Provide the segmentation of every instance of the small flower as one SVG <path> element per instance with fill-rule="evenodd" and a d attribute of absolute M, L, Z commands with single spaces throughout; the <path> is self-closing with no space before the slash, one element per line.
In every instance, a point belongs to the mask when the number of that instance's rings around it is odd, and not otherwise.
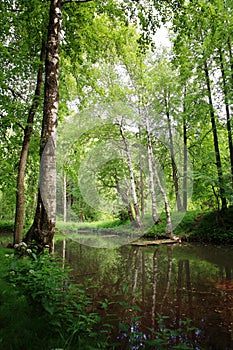
<path fill-rule="evenodd" d="M 30 254 L 32 253 L 32 250 L 28 248 L 26 251 L 29 255 Z"/>
<path fill-rule="evenodd" d="M 15 271 L 10 271 L 11 276 L 12 275 L 15 275 Z"/>
<path fill-rule="evenodd" d="M 14 247 L 16 250 L 19 246 L 19 244 L 15 244 Z"/>
<path fill-rule="evenodd" d="M 27 247 L 27 244 L 25 242 L 21 242 L 19 245 L 23 247 Z"/>
<path fill-rule="evenodd" d="M 35 273 L 34 272 L 34 270 L 30 269 L 29 272 L 31 274 Z"/>

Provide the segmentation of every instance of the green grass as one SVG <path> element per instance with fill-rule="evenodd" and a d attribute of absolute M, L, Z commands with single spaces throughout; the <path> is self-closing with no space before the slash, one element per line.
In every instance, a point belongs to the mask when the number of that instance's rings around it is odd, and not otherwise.
<path fill-rule="evenodd" d="M 172 215 L 172 219 L 174 230 L 174 234 L 178 236 L 181 235 L 186 238 L 190 235 L 194 228 L 196 224 L 197 219 L 200 214 L 200 212 L 196 211 L 191 211 L 184 213 L 174 212 Z M 163 212 L 160 218 L 161 220 L 158 224 L 154 225 L 145 233 L 144 237 L 149 238 L 158 238 L 158 239 L 167 237 L 166 230 L 166 216 Z"/>
<path fill-rule="evenodd" d="M 233 207 L 229 207 L 225 213 L 210 212 L 204 213 L 195 210 L 184 213 L 180 213 L 176 212 L 172 214 L 172 218 L 174 226 L 174 234 L 178 236 L 181 235 L 185 239 L 192 241 L 200 241 L 218 243 L 233 243 Z M 65 234 L 74 232 L 78 230 L 105 230 L 115 234 L 126 233 L 134 233 L 136 229 L 127 222 L 123 222 L 118 219 L 112 220 L 108 219 L 108 220 L 93 222 L 69 222 L 57 221 L 55 239 L 63 239 Z M 163 238 L 167 237 L 166 232 L 166 220 L 165 213 L 162 213 L 160 223 L 152 226 L 144 232 L 144 238 Z M 5 246 L 12 241 L 13 226 L 13 222 L 0 222 L 0 240 Z"/>
<path fill-rule="evenodd" d="M 174 229 L 174 234 L 178 236 L 182 236 L 184 240 L 191 241 L 208 242 L 226 244 L 233 243 L 233 207 L 230 207 L 225 213 L 209 212 L 205 213 L 195 210 L 184 213 L 175 212 L 172 214 L 172 218 Z M 127 225 L 119 220 L 108 220 L 104 221 L 89 223 L 66 223 L 59 221 L 57 224 L 58 231 L 61 235 L 62 232 L 80 230 L 91 230 L 95 229 L 104 230 L 118 234 L 124 232 L 135 232 L 135 228 L 128 223 Z M 144 238 L 151 238 L 158 239 L 167 238 L 166 229 L 166 218 L 165 213 L 162 213 L 160 217 L 161 221 L 156 225 L 151 226 L 143 235 Z"/>
<path fill-rule="evenodd" d="M 1 222 L 0 220 L 0 231 L 13 231 L 14 225 L 14 223 L 10 221 L 6 221 L 2 220 Z"/>
<path fill-rule="evenodd" d="M 190 240 L 193 240 L 201 242 L 219 243 L 224 244 L 233 244 L 233 207 L 231 206 L 224 212 L 211 212 L 204 214 L 201 218 L 199 222 L 193 230 L 190 236 Z"/>
<path fill-rule="evenodd" d="M 86 229 L 86 230 L 111 228 L 117 227 L 123 224 L 122 223 L 119 219 L 114 219 L 116 220 L 107 220 L 92 222 L 69 222 L 57 221 L 56 226 L 57 229 L 60 230 L 78 230 L 78 229 L 82 230 Z"/>
<path fill-rule="evenodd" d="M 222 244 L 233 244 L 233 207 L 229 207 L 227 211 L 218 213 L 217 211 L 213 212 L 202 213 L 199 211 L 192 211 L 186 212 L 181 222 L 176 226 L 174 230 L 174 234 L 178 236 L 181 235 L 184 240 L 191 241 L 204 242 Z M 150 238 L 166 238 L 166 219 L 165 214 L 162 214 L 160 223 L 151 227 L 146 233 L 143 237 Z M 174 213 L 174 220 L 179 219 L 179 213 Z"/>

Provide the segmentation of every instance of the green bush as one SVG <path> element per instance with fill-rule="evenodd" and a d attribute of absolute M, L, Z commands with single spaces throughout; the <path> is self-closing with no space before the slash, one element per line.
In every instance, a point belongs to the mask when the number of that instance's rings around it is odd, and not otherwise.
<path fill-rule="evenodd" d="M 59 347 L 63 349 L 104 349 L 106 345 L 104 334 L 94 331 L 95 326 L 100 322 L 100 317 L 95 313 L 91 311 L 91 300 L 87 295 L 86 287 L 71 283 L 69 275 L 70 271 L 63 269 L 59 261 L 45 253 L 40 255 L 35 259 L 29 256 L 19 257 L 12 254 L 9 258 L 10 263 L 8 272 L 5 276 L 6 281 L 18 291 L 18 296 L 23 296 L 25 305 L 30 313 L 33 309 L 34 314 L 41 323 L 39 327 L 42 331 L 42 324 L 44 324 L 43 345 L 44 347 L 46 337 L 50 348 Z M 40 338 L 38 349 L 42 347 Z"/>
<path fill-rule="evenodd" d="M 191 240 L 201 241 L 213 243 L 219 243 L 226 244 L 233 243 L 233 207 L 229 207 L 226 211 L 222 212 L 215 211 L 207 213 L 203 215 L 200 221 L 193 231 L 190 237 Z"/>

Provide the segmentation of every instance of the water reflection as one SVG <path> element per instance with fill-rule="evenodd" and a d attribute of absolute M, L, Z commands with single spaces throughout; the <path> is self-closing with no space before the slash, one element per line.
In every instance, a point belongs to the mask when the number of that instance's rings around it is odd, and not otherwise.
<path fill-rule="evenodd" d="M 79 282 L 87 281 L 90 277 L 95 287 L 88 290 L 92 295 L 94 300 L 93 309 L 99 311 L 113 327 L 113 339 L 120 342 L 119 349 L 129 349 L 129 340 L 124 333 L 124 325 L 131 325 L 132 335 L 137 331 L 141 338 L 146 337 L 150 339 L 154 332 L 147 329 L 156 330 L 162 325 L 158 323 L 157 315 L 167 315 L 168 319 L 162 319 L 163 326 L 178 329 L 181 325 L 181 321 L 187 318 L 194 320 L 194 326 L 200 330 L 189 333 L 193 343 L 199 343 L 205 349 L 223 350 L 233 349 L 233 263 L 232 259 L 233 253 L 233 247 L 220 247 L 196 245 L 179 245 L 152 247 L 123 246 L 118 249 L 98 249 L 84 246 L 72 241 L 60 241 L 55 244 L 55 248 L 73 268 L 75 279 Z M 189 340 L 174 337 L 173 343 L 178 344 Z M 108 304 L 108 308 L 103 308 L 103 303 Z"/>

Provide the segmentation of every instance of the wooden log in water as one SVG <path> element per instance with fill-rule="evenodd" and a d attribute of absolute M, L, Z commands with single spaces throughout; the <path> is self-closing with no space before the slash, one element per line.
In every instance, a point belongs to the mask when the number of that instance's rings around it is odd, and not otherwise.
<path fill-rule="evenodd" d="M 165 244 L 171 244 L 180 243 L 176 240 L 168 239 L 161 239 L 161 240 L 143 241 L 136 241 L 131 243 L 132 245 L 141 246 L 149 246 Z"/>

